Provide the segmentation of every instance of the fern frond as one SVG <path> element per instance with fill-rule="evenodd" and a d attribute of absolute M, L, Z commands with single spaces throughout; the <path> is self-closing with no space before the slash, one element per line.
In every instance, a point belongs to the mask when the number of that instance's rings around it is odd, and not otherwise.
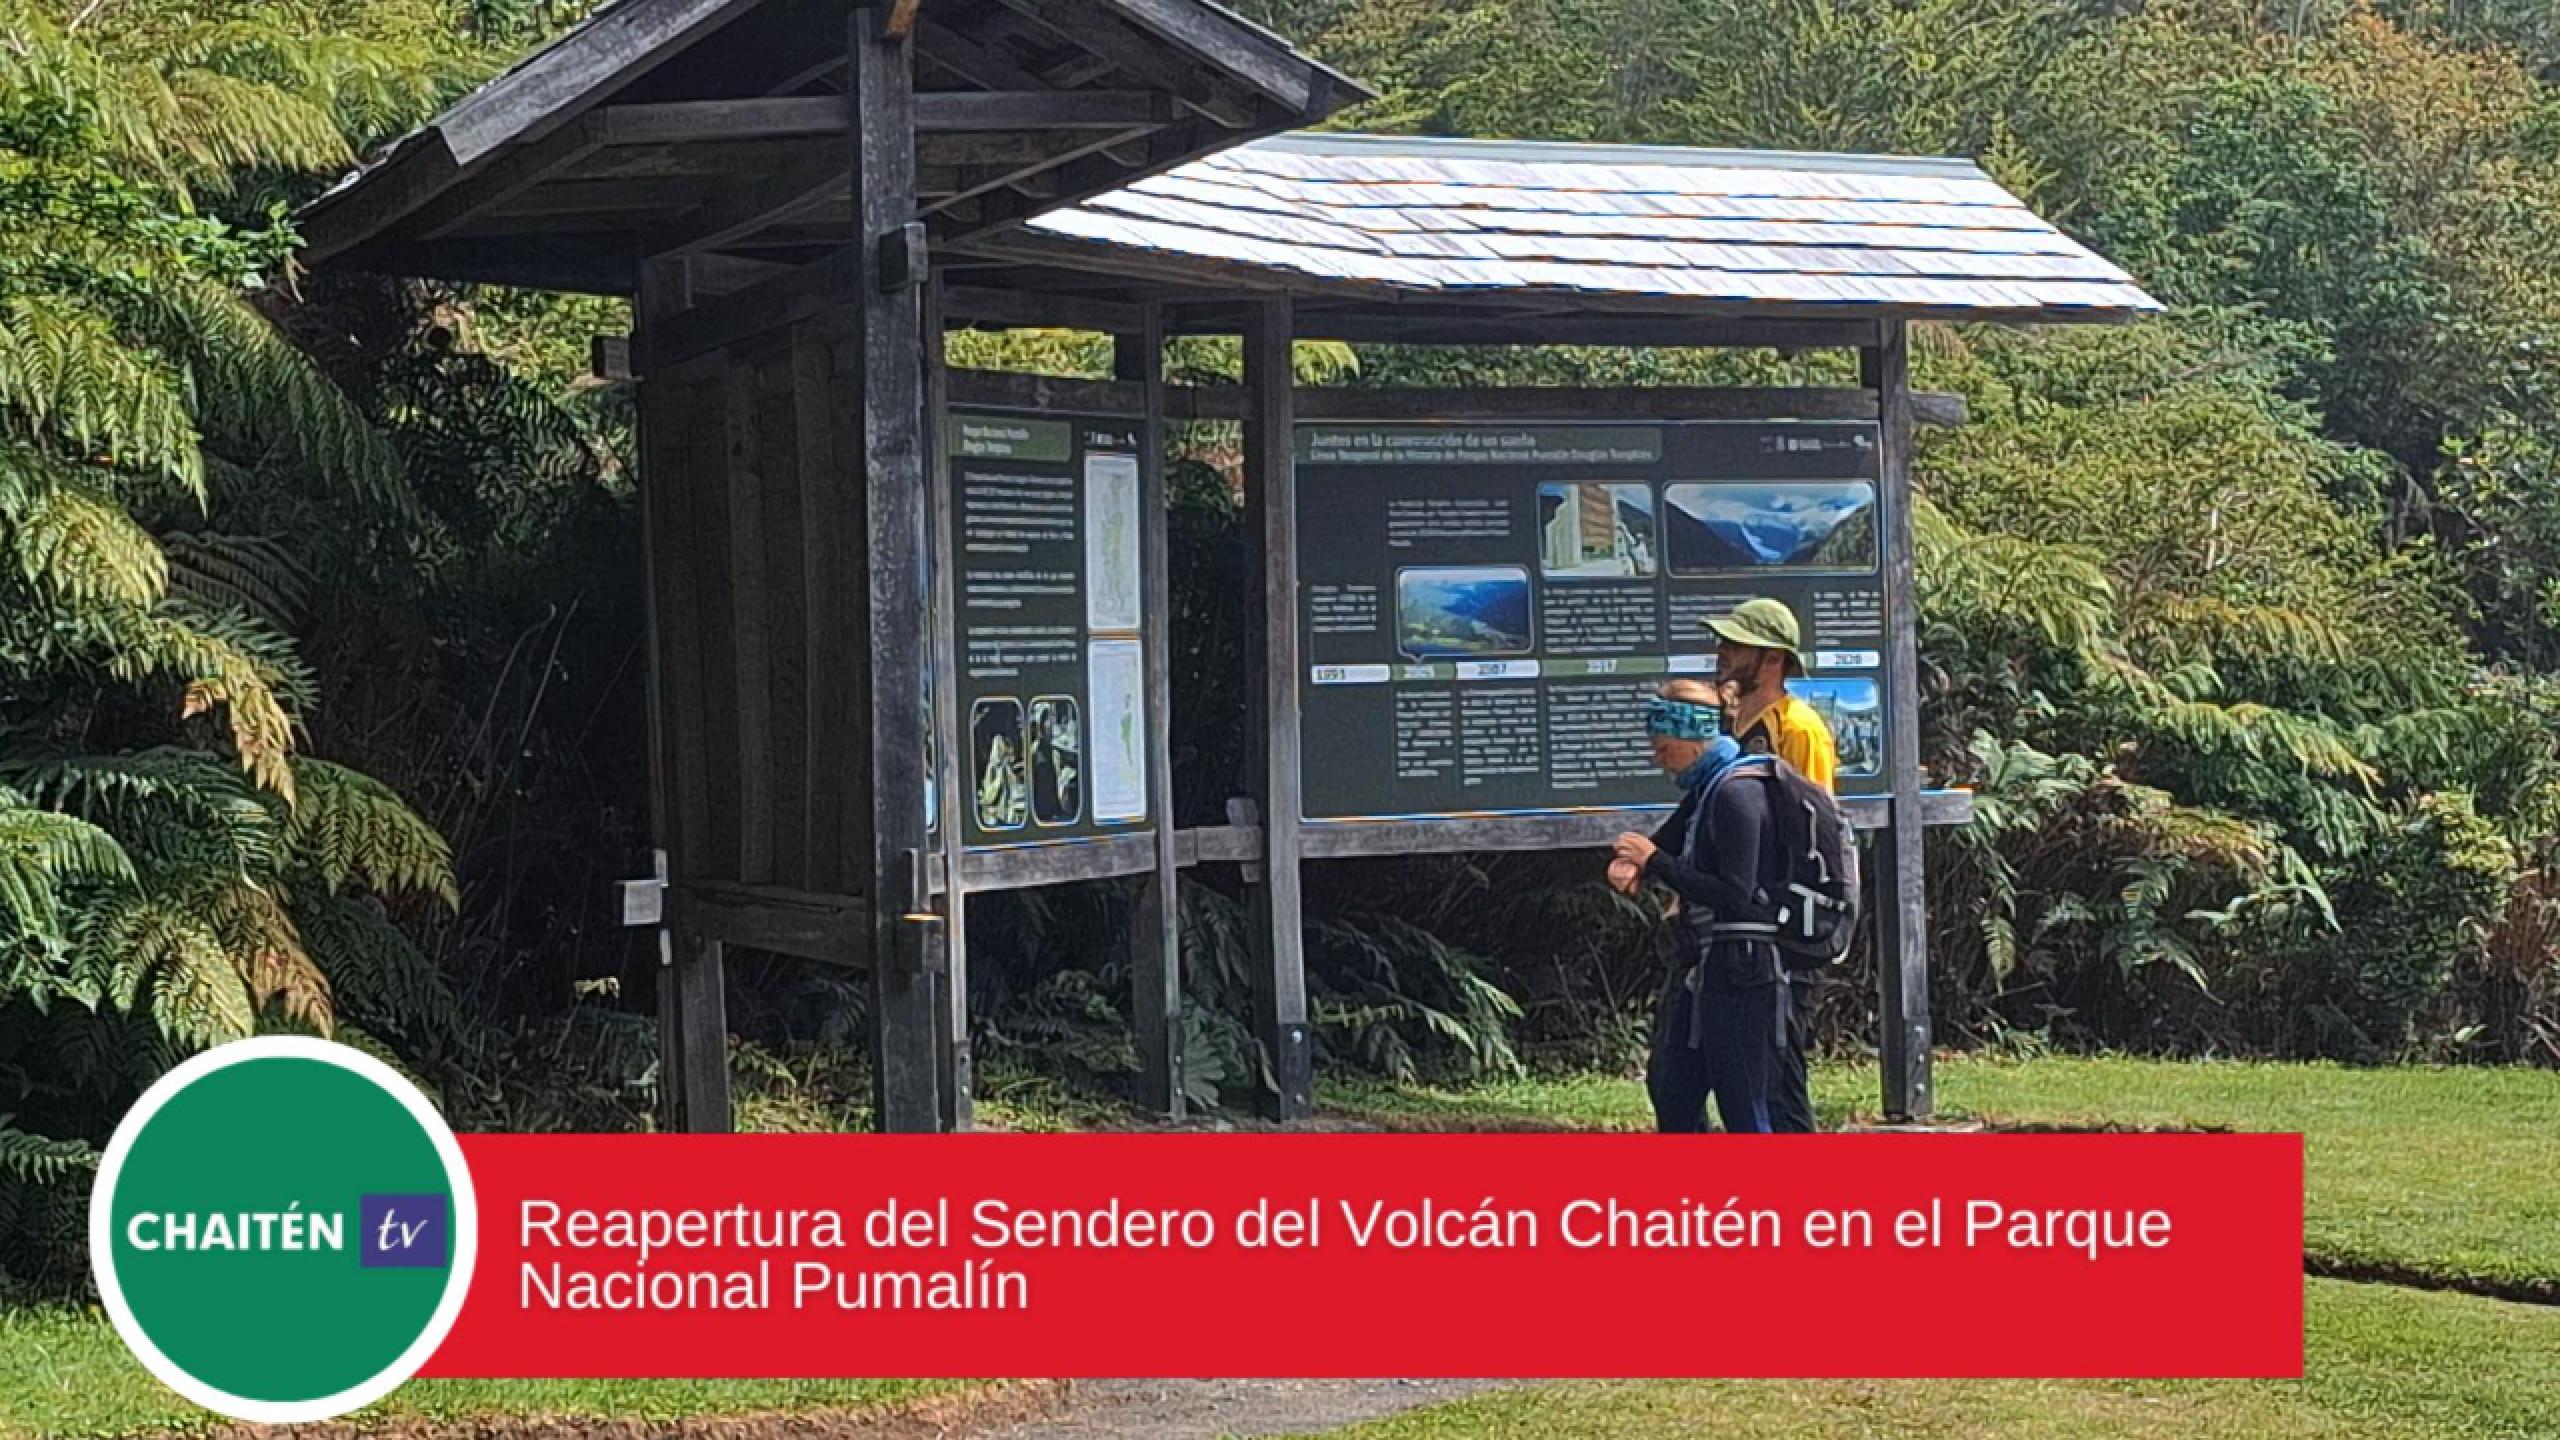
<path fill-rule="evenodd" d="M 208 918 L 245 983 L 254 1012 L 273 1014 L 294 1026 L 326 1036 L 333 1029 L 335 1009 L 328 978 L 313 961 L 287 911 L 271 891 L 250 885 L 234 885 L 224 889 L 206 901 Z"/>
<path fill-rule="evenodd" d="M 148 1006 L 157 1027 L 173 1042 L 186 1048 L 203 1049 L 252 1035 L 256 1027 L 256 1008 L 240 970 L 221 946 L 188 946 L 170 952 L 167 962 L 151 973 Z"/>
<path fill-rule="evenodd" d="M 94 1173 L 101 1157 L 97 1149 L 84 1141 L 36 1135 L 13 1128 L 12 1116 L 0 1115 L 0 1179 L 31 1185 L 54 1185 L 74 1182 Z"/>
<path fill-rule="evenodd" d="M 317 876 L 332 895 L 357 884 L 379 893 L 422 892 L 459 906 L 449 844 L 385 784 L 346 767 L 307 756 L 292 761 L 299 800 L 286 835 L 293 864 Z"/>
<path fill-rule="evenodd" d="M 155 604 L 167 590 L 168 564 L 160 547 L 124 509 L 98 493 L 87 477 L 24 446 L 0 443 L 0 562 L 14 569 L 42 596 L 69 609 L 101 602 L 139 608 Z"/>
<path fill-rule="evenodd" d="M 275 447 L 324 478 L 403 518 L 419 515 L 400 457 L 352 401 L 241 296 L 202 281 L 175 280 L 153 287 L 139 303 L 154 338 L 181 356 L 196 378 L 201 400 L 197 419 L 209 432 L 248 444 Z"/>
<path fill-rule="evenodd" d="M 171 601 L 146 614 L 105 617 L 114 630 L 115 647 L 108 660 L 110 671 L 122 679 L 171 678 L 182 683 L 180 714 L 188 718 L 220 711 L 243 769 L 261 785 L 290 802 L 294 793 L 288 758 L 297 728 L 287 701 L 309 691 L 309 678 L 291 659 L 290 650 L 240 618 L 191 614 L 184 605 Z"/>
<path fill-rule="evenodd" d="M 66 934 L 62 890 L 75 882 L 90 881 L 130 885 L 136 876 L 129 856 L 110 833 L 77 817 L 29 805 L 19 794 L 0 788 L 0 932 L 60 940 Z"/>
<path fill-rule="evenodd" d="M 204 464 L 182 377 L 149 353 L 129 345 L 111 320 L 79 296 L 52 293 L 0 299 L 0 419 L 23 440 L 64 447 L 69 454 L 114 468 L 161 474 L 202 499 Z"/>
<path fill-rule="evenodd" d="M 306 571 L 285 547 L 267 536 L 179 533 L 162 536 L 159 544 L 166 557 L 168 588 L 204 611 L 238 610 L 281 632 L 290 630 L 300 620 L 311 581 Z"/>
<path fill-rule="evenodd" d="M 273 876 L 281 870 L 286 847 L 280 817 L 252 791 L 245 777 L 202 751 L 160 747 L 127 755 L 55 757 L 14 762 L 0 773 L 40 804 L 82 818 L 122 838 L 130 852 L 149 857 L 157 866 L 195 874 L 237 878 Z"/>
<path fill-rule="evenodd" d="M 459 1032 L 462 1012 L 442 975 L 397 926 L 371 905 L 331 895 L 298 898 L 291 913 L 307 950 L 328 976 L 341 1025 L 360 1025 L 414 1041 L 441 1040 Z"/>
<path fill-rule="evenodd" d="M 190 1033 L 187 1025 L 157 1013 L 153 1003 L 164 987 L 155 984 L 163 975 L 229 972 L 237 982 L 237 970 L 202 912 L 174 888 L 133 893 L 90 909 L 75 946 L 76 999 L 88 1006 L 134 1015 L 150 1009 L 163 1032 L 175 1036 Z"/>

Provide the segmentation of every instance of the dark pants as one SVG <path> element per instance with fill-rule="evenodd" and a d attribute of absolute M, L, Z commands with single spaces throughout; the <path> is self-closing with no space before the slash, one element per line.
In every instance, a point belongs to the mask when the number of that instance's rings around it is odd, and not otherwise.
<path fill-rule="evenodd" d="M 1804 1048 L 1807 1029 L 1801 1007 L 1809 1002 L 1809 985 L 1780 982 L 1693 995 L 1685 983 L 1686 967 L 1678 966 L 1657 1010 L 1647 1080 L 1658 1129 L 1663 1133 L 1698 1133 L 1707 1130 L 1705 1110 L 1710 1097 L 1727 1133 L 1811 1133 L 1816 1129 Z M 1692 1005 L 1703 1007 L 1703 1043 L 1693 1045 Z"/>

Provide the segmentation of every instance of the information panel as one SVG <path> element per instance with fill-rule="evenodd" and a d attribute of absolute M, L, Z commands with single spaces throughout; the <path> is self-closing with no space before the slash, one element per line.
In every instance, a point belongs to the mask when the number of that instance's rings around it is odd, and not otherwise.
<path fill-rule="evenodd" d="M 957 525 L 958 693 L 965 790 L 952 803 L 973 849 L 1067 842 L 1149 828 L 1146 697 L 1143 516 L 1138 425 L 1129 419 L 953 411 L 947 428 Z"/>
<path fill-rule="evenodd" d="M 1825 715 L 1839 743 L 1843 794 L 1885 794 L 1879 427 L 1865 422 L 1305 423 L 1296 432 L 1304 790 L 1308 820 L 1437 817 L 1668 803 L 1667 780 L 1651 765 L 1641 702 L 1672 675 L 1712 675 L 1716 641 L 1703 621 L 1757 595 L 1785 600 L 1803 627 L 1809 672 L 1790 687 Z"/>

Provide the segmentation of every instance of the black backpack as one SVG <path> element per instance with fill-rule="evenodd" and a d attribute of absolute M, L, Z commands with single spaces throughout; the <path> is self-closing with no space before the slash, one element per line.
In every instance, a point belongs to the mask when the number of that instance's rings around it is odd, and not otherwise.
<path fill-rule="evenodd" d="M 1861 908 L 1860 858 L 1856 840 L 1831 793 L 1776 755 L 1755 755 L 1736 762 L 1715 784 L 1735 778 L 1747 768 L 1767 783 L 1775 843 L 1785 858 L 1783 891 L 1775 897 L 1757 896 L 1761 922 L 1776 926 L 1774 940 L 1791 971 L 1817 969 L 1842 961 L 1853 943 Z M 1702 808 L 1713 800 L 1702 796 Z"/>

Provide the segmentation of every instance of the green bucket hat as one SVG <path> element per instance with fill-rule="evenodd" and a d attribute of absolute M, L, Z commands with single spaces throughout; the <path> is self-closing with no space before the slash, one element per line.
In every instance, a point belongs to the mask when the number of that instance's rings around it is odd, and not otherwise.
<path fill-rule="evenodd" d="M 1793 610 L 1783 602 L 1770 596 L 1746 600 L 1725 615 L 1707 618 L 1702 623 L 1721 639 L 1739 645 L 1781 651 L 1790 656 L 1788 667 L 1792 673 L 1801 673 L 1801 628 Z"/>

